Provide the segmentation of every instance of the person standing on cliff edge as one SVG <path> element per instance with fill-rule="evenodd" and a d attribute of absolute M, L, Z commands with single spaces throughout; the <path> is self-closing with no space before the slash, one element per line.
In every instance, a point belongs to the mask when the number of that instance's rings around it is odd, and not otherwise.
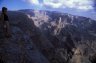
<path fill-rule="evenodd" d="M 11 33 L 10 28 L 9 19 L 7 13 L 7 8 L 6 7 L 2 7 L 1 20 L 2 25 L 3 23 L 3 29 L 5 37 L 9 38 L 10 36 L 11 38 Z"/>

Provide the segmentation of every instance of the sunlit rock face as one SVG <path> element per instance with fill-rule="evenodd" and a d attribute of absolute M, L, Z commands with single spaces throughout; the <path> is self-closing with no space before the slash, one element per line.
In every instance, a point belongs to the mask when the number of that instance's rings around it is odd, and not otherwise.
<path fill-rule="evenodd" d="M 70 62 L 72 61 L 83 63 L 80 61 L 86 62 L 84 63 L 88 63 L 88 62 L 90 63 L 89 58 L 91 54 L 92 55 L 94 52 L 95 54 L 95 50 L 96 46 L 95 48 L 96 34 L 96 25 L 95 27 L 96 21 L 92 20 L 92 19 L 80 16 L 73 15 L 65 13 L 54 12 L 46 11 L 40 11 L 42 10 L 38 11 L 37 10 L 35 11 L 34 9 L 34 16 L 33 16 L 30 14 L 29 14 L 31 18 L 33 18 L 34 23 L 39 23 L 34 25 L 37 26 L 41 31 L 54 46 L 57 52 L 58 49 L 60 49 L 58 55 L 60 54 L 61 56 L 63 51 L 64 53 L 62 54 L 67 57 L 64 58 L 66 58 L 65 60 L 66 62 L 70 60 L 66 60 L 69 58 L 71 59 Z M 82 52 L 83 50 L 82 55 L 77 56 L 75 55 L 75 51 L 73 51 L 73 49 L 78 50 L 79 47 Z M 77 57 L 79 58 L 78 61 L 75 61 L 74 58 L 78 58 Z M 69 57 L 65 55 L 69 54 Z M 43 17 L 47 17 L 45 18 L 47 19 L 43 18 Z M 26 14 L 28 13 L 26 12 L 25 12 Z M 42 19 L 41 16 L 43 16 Z M 67 52 L 64 52 L 65 50 Z M 60 52 L 61 50 L 61 54 Z M 72 54 L 72 58 L 71 56 Z M 93 44 L 95 45 L 92 45 Z M 86 61 L 83 61 L 84 60 Z"/>
<path fill-rule="evenodd" d="M 34 10 L 20 10 L 18 11 L 8 12 L 9 17 L 10 21 L 8 22 L 10 22 L 12 37 L 8 39 L 4 38 L 0 39 L 0 61 L 2 61 L 8 63 L 91 63 L 93 60 L 94 62 L 94 56 L 96 52 L 96 42 L 95 44 L 96 38 L 96 21 L 95 21 L 91 19 L 79 16 L 76 16 L 65 13 L 52 12 L 48 11 Z"/>

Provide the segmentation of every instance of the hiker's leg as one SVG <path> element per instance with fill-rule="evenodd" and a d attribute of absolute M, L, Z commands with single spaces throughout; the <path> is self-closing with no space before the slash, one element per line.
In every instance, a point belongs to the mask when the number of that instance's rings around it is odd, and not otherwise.
<path fill-rule="evenodd" d="M 7 35 L 11 35 L 10 26 L 8 21 L 4 22 L 6 23 L 6 33 Z"/>

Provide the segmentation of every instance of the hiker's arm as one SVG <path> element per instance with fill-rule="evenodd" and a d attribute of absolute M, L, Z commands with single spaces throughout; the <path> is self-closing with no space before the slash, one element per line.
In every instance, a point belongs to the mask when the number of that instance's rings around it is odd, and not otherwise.
<path fill-rule="evenodd" d="M 4 19 L 4 15 L 2 13 L 0 16 L 0 24 L 3 24 Z"/>
<path fill-rule="evenodd" d="M 1 18 L 1 20 L 4 21 L 4 15 L 2 13 Z"/>
<path fill-rule="evenodd" d="M 1 13 L 0 19 L 0 23 L 3 23 L 4 19 L 4 15 L 2 14 Z"/>

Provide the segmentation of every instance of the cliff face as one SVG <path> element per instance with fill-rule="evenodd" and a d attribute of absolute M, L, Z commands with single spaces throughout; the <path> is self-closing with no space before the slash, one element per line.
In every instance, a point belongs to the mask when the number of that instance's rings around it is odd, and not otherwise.
<path fill-rule="evenodd" d="M 96 38 L 96 21 L 92 20 L 89 18 L 87 18 L 79 16 L 74 16 L 69 14 L 54 12 L 45 11 L 27 10 L 22 10 L 18 11 L 14 11 L 8 12 L 9 17 L 10 21 L 12 37 L 8 39 L 3 37 L 4 38 L 0 39 L 0 60 L 6 63 L 70 63 L 80 63 L 85 62 L 83 63 L 88 63 L 92 62 L 88 59 L 91 57 L 96 53 L 96 42 L 95 44 Z"/>
<path fill-rule="evenodd" d="M 45 48 L 48 43 L 44 44 L 40 43 L 40 42 L 44 42 L 42 41 L 42 38 L 39 37 L 40 35 L 41 36 L 39 31 L 38 31 L 39 29 L 35 27 L 33 22 L 31 22 L 33 21 L 29 19 L 28 16 L 23 13 L 19 12 L 9 12 L 8 14 L 9 16 L 11 28 L 12 37 L 7 39 L 8 38 L 4 38 L 0 39 L 0 55 L 1 59 L 0 60 L 3 60 L 4 63 L 49 63 L 49 62 L 45 56 L 39 51 L 39 47 L 40 49 L 41 45 L 45 45 L 44 46 L 44 47 L 42 46 L 43 47 L 41 48 Z M 38 37 L 37 37 L 36 38 L 37 42 L 35 42 L 39 44 L 34 45 L 36 44 L 35 43 L 33 39 L 35 38 L 35 36 L 36 36 L 38 35 Z M 39 38 L 41 39 L 39 42 L 39 39 Z M 34 38 L 30 38 L 33 37 L 34 37 Z M 51 47 L 50 45 L 49 47 Z"/>

